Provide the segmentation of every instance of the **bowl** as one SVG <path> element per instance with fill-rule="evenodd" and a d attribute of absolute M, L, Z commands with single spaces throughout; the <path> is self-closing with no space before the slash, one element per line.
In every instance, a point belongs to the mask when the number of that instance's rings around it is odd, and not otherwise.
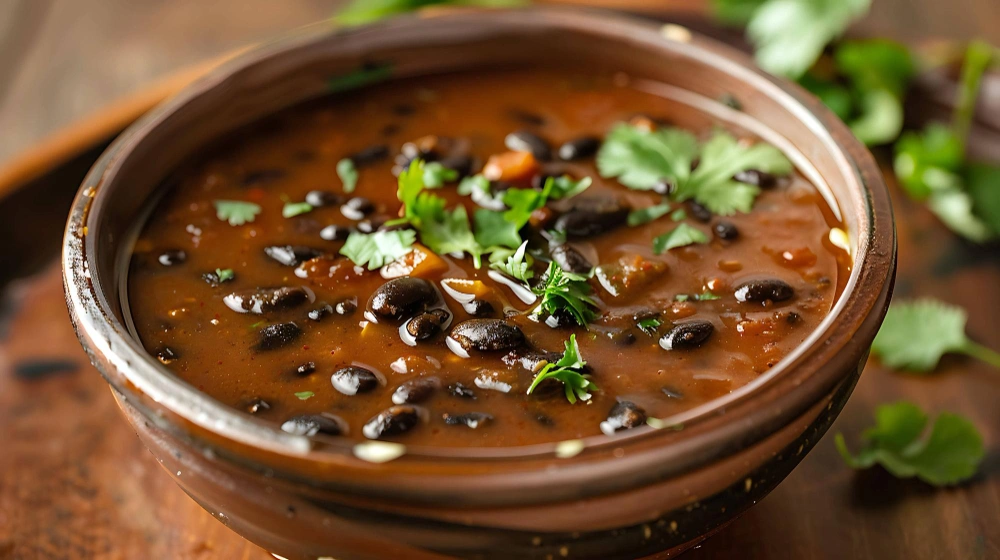
<path fill-rule="evenodd" d="M 461 11 L 409 16 L 361 28 L 338 30 L 326 23 L 301 30 L 229 62 L 136 122 L 109 148 L 86 177 L 69 216 L 62 256 L 66 300 L 78 337 L 141 439 L 179 486 L 220 521 L 277 556 L 291 559 L 458 558 L 661 558 L 683 551 L 731 521 L 775 487 L 820 439 L 850 396 L 888 304 L 895 271 L 895 235 L 888 193 L 874 159 L 835 116 L 801 88 L 757 70 L 746 56 L 678 27 L 602 12 L 545 8 L 497 12 Z M 820 327 L 787 357 L 747 386 L 681 415 L 616 436 L 513 448 L 417 448 L 295 436 L 215 401 L 171 373 L 148 354 L 130 333 L 122 295 L 130 250 L 146 213 L 173 169 L 202 147 L 242 126 L 291 105 L 331 93 L 331 84 L 360 83 L 474 67 L 544 63 L 597 64 L 661 82 L 690 107 L 748 130 L 784 150 L 841 214 L 854 262 L 846 286 Z"/>

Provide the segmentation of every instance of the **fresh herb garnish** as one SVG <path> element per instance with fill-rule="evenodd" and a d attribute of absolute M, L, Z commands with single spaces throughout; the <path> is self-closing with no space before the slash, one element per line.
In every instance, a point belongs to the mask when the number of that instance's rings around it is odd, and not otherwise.
<path fill-rule="evenodd" d="M 651 130 L 619 122 L 608 134 L 595 159 L 601 177 L 616 177 L 620 183 L 637 190 L 651 190 L 659 182 L 665 180 L 677 183 L 687 179 L 691 172 L 691 164 L 697 156 L 698 144 L 694 135 L 678 128 L 664 128 Z"/>
<path fill-rule="evenodd" d="M 557 176 L 546 179 L 552 181 L 549 197 L 553 199 L 559 199 L 570 198 L 581 193 L 591 186 L 592 180 L 589 176 L 576 180 L 567 175 Z"/>
<path fill-rule="evenodd" d="M 893 302 L 872 345 L 872 350 L 886 366 L 896 369 L 904 369 L 917 372 L 930 372 L 935 368 L 943 355 L 947 353 L 959 353 L 974 357 L 1000 368 L 1000 354 L 969 339 L 965 333 L 967 314 L 962 308 L 931 299 Z"/>
<path fill-rule="evenodd" d="M 679 208 L 670 214 L 670 219 L 675 222 L 683 221 L 687 216 L 686 212 L 683 208 Z"/>
<path fill-rule="evenodd" d="M 314 209 L 313 206 L 306 202 L 286 202 L 282 210 L 282 216 L 285 218 L 289 218 L 310 212 Z"/>
<path fill-rule="evenodd" d="M 412 251 L 416 236 L 414 231 L 407 229 L 401 230 L 382 230 L 367 234 L 359 232 L 351 232 L 340 251 L 342 255 L 346 256 L 358 266 L 367 266 L 369 270 L 374 270 L 407 254 Z"/>
<path fill-rule="evenodd" d="M 231 269 L 219 269 L 215 269 L 215 274 L 218 282 L 221 283 L 233 280 L 235 277 L 234 271 Z"/>
<path fill-rule="evenodd" d="M 423 178 L 424 187 L 429 189 L 440 188 L 447 182 L 455 181 L 458 177 L 458 171 L 445 167 L 440 162 L 428 162 L 424 164 Z"/>
<path fill-rule="evenodd" d="M 442 5 L 473 6 L 492 8 L 514 7 L 528 4 L 528 0 L 355 0 L 333 17 L 336 23 L 346 26 L 356 26 L 374 22 L 385 18 L 402 14 L 429 6 Z"/>
<path fill-rule="evenodd" d="M 358 179 L 358 173 L 352 160 L 348 158 L 345 158 L 338 161 L 336 168 L 336 171 L 343 184 L 343 189 L 345 193 L 350 193 L 355 190 Z"/>
<path fill-rule="evenodd" d="M 670 203 L 665 202 L 649 207 L 631 211 L 627 218 L 627 225 L 632 226 L 641 225 L 655 220 L 670 212 L 671 207 Z"/>
<path fill-rule="evenodd" d="M 866 469 L 878 463 L 896 477 L 907 478 L 915 476 L 927 483 L 937 486 L 954 484 L 972 478 L 985 454 L 982 436 L 969 420 L 956 414 L 945 412 L 939 414 L 930 430 L 930 435 L 924 436 L 929 417 L 915 404 L 903 401 L 880 406 L 876 409 L 876 425 L 866 430 L 862 436 L 866 443 L 856 456 L 851 454 L 841 433 L 836 434 L 835 441 L 838 450 L 847 464 L 854 469 Z"/>
<path fill-rule="evenodd" d="M 229 200 L 216 200 L 214 203 L 218 219 L 228 222 L 232 226 L 237 226 L 242 225 L 248 222 L 253 222 L 255 218 L 261 211 L 261 207 L 257 204 L 243 201 Z"/>
<path fill-rule="evenodd" d="M 556 262 L 550 262 L 547 270 L 543 277 L 543 282 L 531 289 L 541 300 L 532 313 L 536 317 L 544 313 L 550 316 L 562 312 L 568 315 L 579 325 L 586 326 L 596 315 L 594 310 L 597 305 L 590 295 L 592 289 L 585 276 L 564 271 Z"/>
<path fill-rule="evenodd" d="M 688 294 L 677 294 L 674 299 L 678 302 L 685 302 L 689 301 L 690 297 Z"/>
<path fill-rule="evenodd" d="M 685 246 L 697 243 L 701 244 L 708 243 L 709 239 L 707 235 L 696 228 L 685 223 L 680 223 L 677 227 L 672 230 L 653 239 L 653 245 L 654 253 L 658 255 L 663 253 L 671 249 Z"/>
<path fill-rule="evenodd" d="M 697 301 L 709 301 L 721 299 L 721 296 L 715 294 L 710 291 L 706 290 L 696 296 Z"/>
<path fill-rule="evenodd" d="M 532 278 L 534 274 L 529 262 L 529 257 L 526 256 L 526 252 L 527 241 L 524 241 L 513 254 L 508 257 L 505 262 L 495 262 L 491 264 L 491 267 L 509 276 L 526 284 Z"/>
<path fill-rule="evenodd" d="M 590 391 L 599 389 L 595 385 L 583 371 L 586 363 L 580 354 L 575 335 L 570 335 L 569 339 L 565 344 L 565 350 L 562 357 L 555 363 L 547 363 L 539 372 L 528 389 L 527 394 L 531 394 L 539 384 L 548 379 L 555 379 L 563 383 L 566 397 L 571 404 L 575 404 L 577 400 L 586 401 L 591 398 Z"/>
<path fill-rule="evenodd" d="M 300 392 L 295 392 L 294 395 L 300 400 L 307 400 L 316 394 L 312 391 L 302 391 Z"/>
<path fill-rule="evenodd" d="M 474 203 L 484 208 L 495 211 L 502 211 L 506 209 L 503 199 L 503 192 L 497 193 L 493 193 L 491 187 L 491 181 L 481 174 L 464 177 L 457 187 L 458 194 L 465 196 L 470 196 Z"/>
<path fill-rule="evenodd" d="M 649 317 L 639 320 L 637 323 L 638 328 L 648 335 L 653 335 L 658 328 L 663 324 L 658 318 L 654 317 Z"/>
<path fill-rule="evenodd" d="M 491 251 L 495 248 L 505 248 L 512 249 L 518 247 L 522 241 L 516 224 L 511 222 L 506 219 L 503 212 L 484 209 L 477 209 L 474 215 L 474 236 L 479 245 Z"/>

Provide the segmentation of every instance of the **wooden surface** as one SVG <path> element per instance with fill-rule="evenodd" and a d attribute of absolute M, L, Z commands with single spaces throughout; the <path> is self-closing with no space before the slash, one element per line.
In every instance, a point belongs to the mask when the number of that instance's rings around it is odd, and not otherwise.
<path fill-rule="evenodd" d="M 270 558 L 229 531 L 181 492 L 144 449 L 119 414 L 103 380 L 87 363 L 67 321 L 57 269 L 53 265 L 8 287 L 0 311 L 0 559 L 81 558 Z M 974 361 L 951 357 L 933 377 L 904 376 L 870 364 L 832 432 L 843 431 L 852 442 L 866 425 L 876 404 L 906 397 L 934 410 L 957 410 L 971 417 L 983 431 L 990 451 L 978 478 L 958 489 L 934 490 L 913 481 L 898 481 L 878 470 L 857 474 L 843 466 L 827 436 L 781 486 L 744 516 L 685 558 L 877 559 L 1000 558 L 1000 373 Z M 190 2 L 115 0 L 7 0 L 0 4 L 0 155 L 0 161 L 59 126 L 173 68 L 217 54 L 278 30 L 324 17 L 334 9 L 331 2 L 288 0 L 280 4 L 258 0 Z M 893 186 L 900 239 L 900 263 L 896 296 L 932 295 L 970 309 L 970 334 L 981 342 L 1000 349 L 1000 247 L 971 247 L 946 232 L 925 210 L 901 198 Z M 999 44 L 1000 3 L 995 0 L 876 0 L 875 15 L 866 26 L 911 39 L 914 32 L 961 36 L 988 31 Z M 83 160 L 33 187 L 59 193 L 73 192 L 87 161 Z M 14 233 L 2 253 L 13 254 L 12 245 L 52 246 L 41 234 L 19 237 Z M 47 231 L 57 233 L 61 218 L 55 209 Z M 23 214 L 24 201 L 12 205 Z"/>

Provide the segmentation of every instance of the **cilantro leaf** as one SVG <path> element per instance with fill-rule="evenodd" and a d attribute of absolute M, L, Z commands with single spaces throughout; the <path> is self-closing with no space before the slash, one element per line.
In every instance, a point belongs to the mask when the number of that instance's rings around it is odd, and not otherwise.
<path fill-rule="evenodd" d="M 531 289 L 541 300 L 532 313 L 535 318 L 543 313 L 552 316 L 559 312 L 565 313 L 581 326 L 585 326 L 596 317 L 594 309 L 598 306 L 591 296 L 592 289 L 585 276 L 564 271 L 555 261 L 549 263 L 548 269 L 543 276 L 543 281 Z"/>
<path fill-rule="evenodd" d="M 451 211 L 443 210 L 444 200 L 437 197 L 432 197 L 436 199 L 435 204 L 422 205 L 423 210 L 420 216 L 421 225 L 419 229 L 421 242 L 437 254 L 448 254 L 469 253 L 477 269 L 481 266 L 481 256 L 484 251 L 477 241 L 470 227 L 469 221 L 465 207 L 460 205 Z"/>
<path fill-rule="evenodd" d="M 579 180 L 575 180 L 567 175 L 563 175 L 558 177 L 549 177 L 546 181 L 552 181 L 549 197 L 553 199 L 557 199 L 570 198 L 581 193 L 591 186 L 593 180 L 589 177 L 585 177 Z"/>
<path fill-rule="evenodd" d="M 441 188 L 446 182 L 455 181 L 458 177 L 458 173 L 456 170 L 444 167 L 440 162 L 429 162 L 424 165 L 423 172 L 423 180 L 425 188 Z"/>
<path fill-rule="evenodd" d="M 316 394 L 312 391 L 302 391 L 300 392 L 295 392 L 294 395 L 300 400 L 307 400 Z"/>
<path fill-rule="evenodd" d="M 582 358 L 574 333 L 565 344 L 565 350 L 562 357 L 555 363 L 547 363 L 539 372 L 527 390 L 527 394 L 531 394 L 539 384 L 548 379 L 555 379 L 563 383 L 566 397 L 571 404 L 575 404 L 577 400 L 588 401 L 591 397 L 590 391 L 599 389 L 582 370 L 587 364 Z"/>
<path fill-rule="evenodd" d="M 650 207 L 634 210 L 629 213 L 627 219 L 627 225 L 632 226 L 641 225 L 655 220 L 670 212 L 671 207 L 670 203 L 664 202 Z"/>
<path fill-rule="evenodd" d="M 662 324 L 662 321 L 655 317 L 649 317 L 638 321 L 637 324 L 638 328 L 648 335 L 652 336 L 656 331 Z"/>
<path fill-rule="evenodd" d="M 893 302 L 872 345 L 872 351 L 879 356 L 883 364 L 894 369 L 904 369 L 916 372 L 929 372 L 935 368 L 943 355 L 951 352 L 964 354 L 977 358 L 1000 368 L 1000 354 L 969 339 L 965 333 L 967 314 L 962 308 L 931 299 Z"/>
<path fill-rule="evenodd" d="M 483 208 L 495 211 L 502 211 L 506 209 L 503 199 L 503 192 L 494 194 L 491 189 L 491 183 L 485 176 L 478 174 L 463 178 L 457 188 L 458 194 L 471 197 L 472 201 Z"/>
<path fill-rule="evenodd" d="M 753 12 L 747 27 L 747 36 L 756 48 L 755 58 L 761 67 L 771 73 L 797 79 L 814 64 L 828 43 L 842 34 L 852 21 L 866 14 L 872 0 L 768 0 Z"/>
<path fill-rule="evenodd" d="M 668 180 L 677 183 L 687 178 L 691 171 L 691 164 L 697 155 L 698 148 L 696 139 L 691 133 L 677 128 L 667 128 L 650 131 L 624 123 L 618 123 L 608 134 L 596 157 L 596 162 L 601 177 L 616 177 L 620 183 L 637 190 L 651 190 L 659 181 Z"/>
<path fill-rule="evenodd" d="M 216 200 L 214 203 L 218 219 L 228 222 L 232 226 L 237 226 L 242 225 L 248 222 L 253 222 L 255 218 L 261 211 L 261 207 L 256 204 L 244 201 L 228 200 Z"/>
<path fill-rule="evenodd" d="M 862 436 L 866 443 L 856 456 L 851 454 L 841 433 L 835 436 L 836 447 L 846 463 L 854 469 L 866 469 L 878 463 L 896 477 L 907 478 L 915 476 L 931 485 L 940 486 L 954 484 L 972 478 L 985 454 L 983 439 L 973 424 L 965 418 L 956 414 L 943 412 L 935 420 L 928 436 L 922 437 L 929 419 L 919 407 L 909 402 L 902 401 L 878 407 L 876 411 L 876 425 L 866 430 Z"/>
<path fill-rule="evenodd" d="M 477 209 L 474 215 L 475 238 L 481 247 L 504 247 L 512 249 L 521 244 L 521 237 L 515 224 L 505 219 L 504 213 L 485 209 Z"/>
<path fill-rule="evenodd" d="M 686 219 L 687 215 L 686 211 L 682 208 L 678 208 L 677 210 L 673 211 L 670 215 L 670 219 L 675 222 L 678 222 Z"/>
<path fill-rule="evenodd" d="M 864 143 L 870 146 L 884 144 L 890 142 L 898 136 L 903 126 L 903 106 L 900 98 L 887 90 L 875 89 L 861 94 L 858 104 L 860 112 L 859 116 L 848 123 L 853 134 Z"/>
<path fill-rule="evenodd" d="M 837 71 L 850 82 L 853 88 L 862 91 L 884 90 L 899 98 L 903 96 L 916 70 L 912 56 L 905 45 L 886 39 L 870 39 L 859 41 L 846 41 L 838 45 L 834 54 Z"/>
<path fill-rule="evenodd" d="M 345 193 L 350 193 L 355 190 L 358 179 L 358 173 L 352 160 L 348 158 L 345 158 L 338 161 L 336 168 L 336 171 L 343 184 L 343 189 Z"/>
<path fill-rule="evenodd" d="M 286 202 L 282 210 L 282 216 L 285 218 L 289 218 L 310 212 L 314 209 L 313 206 L 306 202 Z"/>
<path fill-rule="evenodd" d="M 960 189 L 948 189 L 932 193 L 927 202 L 929 208 L 951 230 L 974 242 L 982 243 L 994 237 L 995 233 L 974 214 L 973 200 L 968 193 Z"/>
<path fill-rule="evenodd" d="M 711 0 L 711 6 L 713 15 L 723 23 L 733 25 L 742 25 L 747 23 L 751 18 L 753 14 L 766 0 Z"/>
<path fill-rule="evenodd" d="M 340 251 L 341 254 L 349 258 L 358 266 L 367 266 L 369 270 L 374 270 L 411 252 L 417 235 L 411 230 L 405 229 L 403 230 L 382 230 L 367 234 L 359 232 L 351 232 Z"/>
<path fill-rule="evenodd" d="M 517 7 L 527 4 L 529 0 L 353 0 L 350 4 L 338 13 L 334 18 L 336 23 L 346 26 L 355 26 L 371 23 L 386 18 L 402 14 L 430 6 L 439 5 L 476 6 L 490 8 Z"/>
<path fill-rule="evenodd" d="M 685 246 L 697 243 L 701 244 L 708 243 L 709 239 L 706 234 L 696 228 L 685 223 L 680 223 L 677 227 L 670 231 L 654 238 L 653 243 L 654 253 L 658 255 L 663 253 L 671 249 Z"/>
<path fill-rule="evenodd" d="M 550 177 L 544 185 L 543 190 L 512 188 L 505 191 L 503 200 L 509 209 L 503 214 L 504 218 L 516 226 L 518 230 L 529 222 L 532 212 L 544 206 L 551 192 L 553 182 Z"/>
<path fill-rule="evenodd" d="M 779 175 L 786 175 L 793 170 L 792 164 L 779 149 L 765 143 L 758 143 L 748 146 L 741 144 L 733 135 L 720 130 L 702 146 L 700 163 L 688 180 L 679 182 L 674 198 L 680 201 L 692 198 L 716 214 L 725 216 L 738 212 L 749 212 L 760 190 L 755 186 L 735 181 L 732 177 L 742 171 L 753 169 Z"/>
<path fill-rule="evenodd" d="M 901 137 L 895 146 L 894 170 L 902 185 L 910 196 L 917 200 L 926 199 L 932 192 L 960 188 L 961 182 L 960 172 L 963 162 L 962 144 L 954 133 L 948 127 L 938 123 L 931 123 L 922 133 L 908 132 Z"/>
<path fill-rule="evenodd" d="M 234 271 L 231 269 L 218 269 L 218 267 L 215 271 L 216 277 L 219 283 L 227 282 L 234 279 L 235 277 Z"/>
<path fill-rule="evenodd" d="M 966 168 L 966 188 L 972 200 L 976 215 L 988 226 L 995 236 L 1000 234 L 1000 167 L 991 165 L 979 164 L 972 164 Z"/>
<path fill-rule="evenodd" d="M 491 264 L 491 267 L 509 276 L 526 284 L 533 277 L 534 273 L 530 266 L 526 252 L 527 241 L 525 241 L 508 257 L 505 262 L 495 262 Z"/>

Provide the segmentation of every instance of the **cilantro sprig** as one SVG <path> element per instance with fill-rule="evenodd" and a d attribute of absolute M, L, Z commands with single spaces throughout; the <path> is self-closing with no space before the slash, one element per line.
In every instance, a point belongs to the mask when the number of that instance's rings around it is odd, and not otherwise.
<path fill-rule="evenodd" d="M 956 484 L 974 476 L 985 454 L 983 439 L 973 424 L 967 419 L 957 414 L 942 412 L 935 420 L 928 435 L 924 436 L 929 419 L 926 413 L 914 404 L 903 401 L 880 406 L 876 410 L 876 425 L 866 430 L 861 437 L 866 441 L 864 447 L 855 455 L 851 453 L 842 434 L 835 434 L 835 444 L 844 461 L 853 469 L 867 469 L 878 463 L 896 477 L 905 478 L 916 477 L 929 484 L 937 486 Z"/>
<path fill-rule="evenodd" d="M 556 363 L 547 363 L 539 372 L 527 390 L 527 394 L 531 394 L 539 384 L 549 379 L 554 379 L 563 383 L 566 397 L 571 404 L 575 404 L 577 400 L 588 401 L 592 396 L 589 392 L 598 389 L 587 374 L 583 373 L 586 363 L 581 356 L 575 335 L 570 335 L 569 339 L 565 344 L 565 350 L 562 357 Z"/>
<path fill-rule="evenodd" d="M 526 284 L 533 277 L 534 273 L 529 262 L 530 257 L 526 256 L 526 251 L 527 241 L 524 241 L 505 261 L 492 263 L 491 267 L 509 276 Z"/>
<path fill-rule="evenodd" d="M 585 326 L 595 318 L 597 303 L 591 296 L 592 289 L 585 276 L 564 271 L 560 266 L 553 261 L 549 265 L 539 284 L 531 289 L 541 299 L 531 315 L 535 317 L 545 314 L 552 316 L 560 312 L 565 313 L 581 326 Z"/>
<path fill-rule="evenodd" d="M 218 219 L 226 221 L 232 226 L 239 226 L 249 222 L 253 222 L 262 209 L 259 205 L 250 202 L 234 200 L 216 200 L 214 203 Z"/>
<path fill-rule="evenodd" d="M 342 255 L 346 256 L 358 266 L 367 266 L 369 270 L 375 270 L 411 252 L 416 238 L 416 233 L 411 230 L 405 229 L 403 230 L 381 230 L 371 233 L 351 232 L 340 251 Z"/>
<path fill-rule="evenodd" d="M 960 353 L 976 358 L 1000 368 L 1000 353 L 975 342 L 968 338 L 965 332 L 967 315 L 964 309 L 931 299 L 893 302 L 872 345 L 872 350 L 887 367 L 925 373 L 934 369 L 945 353 Z"/>

